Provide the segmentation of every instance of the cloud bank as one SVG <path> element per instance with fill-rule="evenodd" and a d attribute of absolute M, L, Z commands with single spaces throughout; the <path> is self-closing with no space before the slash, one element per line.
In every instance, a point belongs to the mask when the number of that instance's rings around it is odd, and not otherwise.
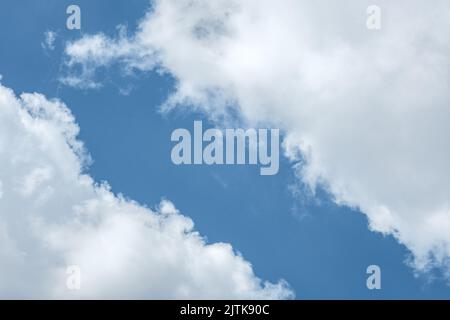
<path fill-rule="evenodd" d="M 187 0 L 165 1 L 156 0 L 139 25 L 135 35 L 111 38 L 102 34 L 88 35 L 66 46 L 68 64 L 81 66 L 90 71 L 81 76 L 95 77 L 95 68 L 114 62 L 133 69 L 148 70 L 154 68 L 170 73 L 177 81 L 176 90 L 166 103 L 164 108 L 201 109 L 213 119 L 225 119 L 231 110 L 237 111 L 242 120 L 253 125 L 266 124 L 282 128 L 287 133 L 284 143 L 286 155 L 294 161 L 302 161 L 297 168 L 299 179 L 313 190 L 319 186 L 328 190 L 336 203 L 356 208 L 367 215 L 372 230 L 392 235 L 412 252 L 414 268 L 424 271 L 437 266 L 450 274 L 450 148 L 450 92 L 449 88 L 450 52 L 450 7 L 446 1 L 437 0 L 430 4 L 423 1 L 377 1 L 382 13 L 381 31 L 371 31 L 366 28 L 366 8 L 373 3 L 357 0 L 344 2 L 324 1 L 317 2 L 290 0 L 279 2 L 265 0 L 231 1 L 227 0 L 211 1 Z"/>
<path fill-rule="evenodd" d="M 222 243 L 209 244 L 196 232 L 192 221 L 179 213 L 171 202 L 164 200 L 156 209 L 152 210 L 122 196 L 115 196 L 106 184 L 97 184 L 83 170 L 88 160 L 82 144 L 77 138 L 79 129 L 69 110 L 61 101 L 47 99 L 38 93 L 15 96 L 12 90 L 0 85 L 0 298 L 88 298 L 142 298 L 203 299 L 220 298 L 277 299 L 292 298 L 293 294 L 284 280 L 277 283 L 263 282 L 254 275 L 251 265 L 228 244 Z M 77 265 L 81 271 L 81 288 L 77 291 L 69 291 L 66 285 L 68 278 L 67 267 Z"/>

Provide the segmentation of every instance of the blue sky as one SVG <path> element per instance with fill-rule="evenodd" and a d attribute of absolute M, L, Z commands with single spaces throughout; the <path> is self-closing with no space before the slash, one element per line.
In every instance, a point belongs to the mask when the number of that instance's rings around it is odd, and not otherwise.
<path fill-rule="evenodd" d="M 137 74 L 132 77 L 123 77 L 117 67 L 102 71 L 103 88 L 93 90 L 83 90 L 67 87 L 58 82 L 63 62 L 64 43 L 86 34 L 99 32 L 114 35 L 118 24 L 127 24 L 131 33 L 149 5 L 147 0 L 115 1 L 76 1 L 82 10 L 82 29 L 71 31 L 65 28 L 66 8 L 72 1 L 41 0 L 2 1 L 0 13 L 0 38 L 3 44 L 0 53 L 0 72 L 3 76 L 2 83 L 16 92 L 42 92 L 49 98 L 58 98 L 65 102 L 74 114 L 81 129 L 80 136 L 94 161 L 87 171 L 98 181 L 108 181 L 115 192 L 152 207 L 164 197 L 173 201 L 182 213 L 192 218 L 198 231 L 211 242 L 229 242 L 251 263 L 258 277 L 272 281 L 282 278 L 288 282 L 299 299 L 394 299 L 441 299 L 450 297 L 450 289 L 439 272 L 427 275 L 414 276 L 414 270 L 405 263 L 410 253 L 392 237 L 369 231 L 366 217 L 357 211 L 335 205 L 324 191 L 319 191 L 314 199 L 293 195 L 289 187 L 297 182 L 291 165 L 287 159 L 282 159 L 279 173 L 274 176 L 260 176 L 258 168 L 250 166 L 174 166 L 170 159 L 171 144 L 170 135 L 175 128 L 192 128 L 194 120 L 202 120 L 211 127 L 215 126 L 201 113 L 176 111 L 163 115 L 158 108 L 173 90 L 175 82 L 169 75 L 161 75 L 155 72 Z M 368 290 L 366 286 L 366 267 L 372 264 L 380 265 L 382 272 L 382 290 Z M 57 31 L 56 50 L 44 50 L 41 45 L 47 30 Z M 128 95 L 120 94 L 120 88 L 132 88 Z"/>

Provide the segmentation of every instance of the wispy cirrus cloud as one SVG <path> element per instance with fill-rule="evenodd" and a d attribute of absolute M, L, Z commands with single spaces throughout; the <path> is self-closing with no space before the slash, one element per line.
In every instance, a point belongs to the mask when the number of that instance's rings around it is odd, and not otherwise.
<path fill-rule="evenodd" d="M 44 33 L 44 40 L 45 41 L 41 42 L 41 47 L 45 50 L 51 51 L 55 49 L 55 42 L 57 35 L 57 33 L 53 31 L 49 30 Z"/>

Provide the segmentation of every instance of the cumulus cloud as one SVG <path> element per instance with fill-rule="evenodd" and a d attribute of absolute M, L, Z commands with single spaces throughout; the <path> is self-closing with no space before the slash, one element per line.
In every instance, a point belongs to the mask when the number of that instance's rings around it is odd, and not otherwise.
<path fill-rule="evenodd" d="M 0 297 L 7 298 L 191 298 L 250 298 L 275 299 L 292 298 L 292 293 L 284 280 L 277 283 L 263 282 L 254 275 L 251 265 L 227 243 L 208 244 L 203 237 L 196 232 L 192 220 L 180 214 L 171 202 L 163 200 L 157 208 L 151 209 L 119 195 L 113 194 L 107 184 L 97 184 L 82 170 L 90 162 L 82 144 L 77 138 L 79 128 L 68 108 L 60 100 L 49 100 L 37 93 L 15 96 L 12 90 L 0 85 L 0 275 Z M 68 278 L 67 267 L 76 265 L 81 269 L 81 290 L 71 291 L 66 287 Z"/>
<path fill-rule="evenodd" d="M 196 108 L 204 111 L 214 119 L 226 117 L 230 109 L 237 110 L 243 121 L 253 124 L 267 124 L 285 129 L 286 137 L 284 143 L 286 155 L 294 161 L 301 160 L 302 165 L 296 166 L 300 180 L 313 190 L 319 186 L 328 190 L 336 203 L 356 208 L 367 215 L 372 230 L 392 235 L 411 250 L 414 258 L 412 262 L 418 271 L 437 266 L 449 270 L 450 244 L 450 150 L 450 92 L 449 88 L 450 52 L 450 7 L 446 1 L 437 0 L 430 4 L 420 1 L 377 1 L 382 13 L 381 30 L 375 31 L 366 29 L 366 8 L 373 3 L 357 0 L 343 2 L 327 1 L 316 2 L 292 0 L 277 2 L 267 0 L 231 1 L 227 0 L 211 1 L 189 0 L 165 1 L 155 0 L 151 9 L 141 21 L 135 34 L 125 40 L 127 45 L 142 51 L 132 55 L 151 56 L 156 66 L 170 72 L 177 81 L 176 90 L 165 104 L 166 108 Z M 88 35 L 68 45 L 66 52 L 72 63 L 85 65 L 96 61 L 89 58 L 91 45 L 99 35 Z M 130 54 L 119 53 L 113 58 L 126 64 Z M 104 39 L 104 46 L 114 48 L 117 39 Z M 73 50 L 82 44 L 84 50 Z"/>

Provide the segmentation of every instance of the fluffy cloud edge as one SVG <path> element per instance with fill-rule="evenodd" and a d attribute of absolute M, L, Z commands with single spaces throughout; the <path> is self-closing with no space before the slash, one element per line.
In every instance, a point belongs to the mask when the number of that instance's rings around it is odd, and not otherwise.
<path fill-rule="evenodd" d="M 442 178 L 448 170 L 448 127 L 444 119 L 448 118 L 448 75 L 442 71 L 448 69 L 448 51 L 449 9 L 445 1 L 437 1 L 431 9 L 419 1 L 379 2 L 384 14 L 382 31 L 371 34 L 365 27 L 366 5 L 356 0 L 343 5 L 332 3 L 318 8 L 304 1 L 289 1 L 281 5 L 266 1 L 217 1 L 213 3 L 181 0 L 168 3 L 156 0 L 140 22 L 137 32 L 129 37 L 110 38 L 104 35 L 88 35 L 67 45 L 66 54 L 71 64 L 80 64 L 88 70 L 80 76 L 88 80 L 95 75 L 95 69 L 99 64 L 105 66 L 114 62 L 133 68 L 148 70 L 161 67 L 177 80 L 177 88 L 165 105 L 166 109 L 193 107 L 201 110 L 214 119 L 220 119 L 228 113 L 230 105 L 236 107 L 241 119 L 255 123 L 269 123 L 281 126 L 287 132 L 286 153 L 294 161 L 303 159 L 305 164 L 297 169 L 300 181 L 313 189 L 320 186 L 328 190 L 337 204 L 356 208 L 368 216 L 371 230 L 392 235 L 413 253 L 411 264 L 418 271 L 426 272 L 431 268 L 438 267 L 449 273 L 450 240 L 448 230 L 450 215 L 448 193 L 450 186 Z M 102 50 L 96 50 L 90 45 L 99 36 Z M 102 53 L 106 47 L 111 49 L 105 60 L 92 52 Z M 146 57 L 144 67 L 139 67 L 142 57 Z M 119 50 L 119 43 L 125 44 L 126 50 Z"/>
<path fill-rule="evenodd" d="M 263 281 L 254 275 L 251 264 L 226 243 L 208 243 L 194 228 L 194 222 L 181 214 L 170 201 L 164 200 L 153 210 L 120 195 L 114 195 L 106 183 L 98 184 L 83 170 L 88 159 L 82 143 L 77 138 L 79 128 L 69 109 L 58 99 L 49 100 L 40 93 L 24 94 L 17 98 L 12 90 L 0 84 L 0 237 L 0 273 L 8 276 L 0 284 L 0 297 L 9 298 L 104 299 L 108 298 L 167 299 L 289 299 L 295 296 L 285 280 L 274 283 Z M 81 290 L 68 290 L 67 266 L 77 265 L 81 271 Z"/>

